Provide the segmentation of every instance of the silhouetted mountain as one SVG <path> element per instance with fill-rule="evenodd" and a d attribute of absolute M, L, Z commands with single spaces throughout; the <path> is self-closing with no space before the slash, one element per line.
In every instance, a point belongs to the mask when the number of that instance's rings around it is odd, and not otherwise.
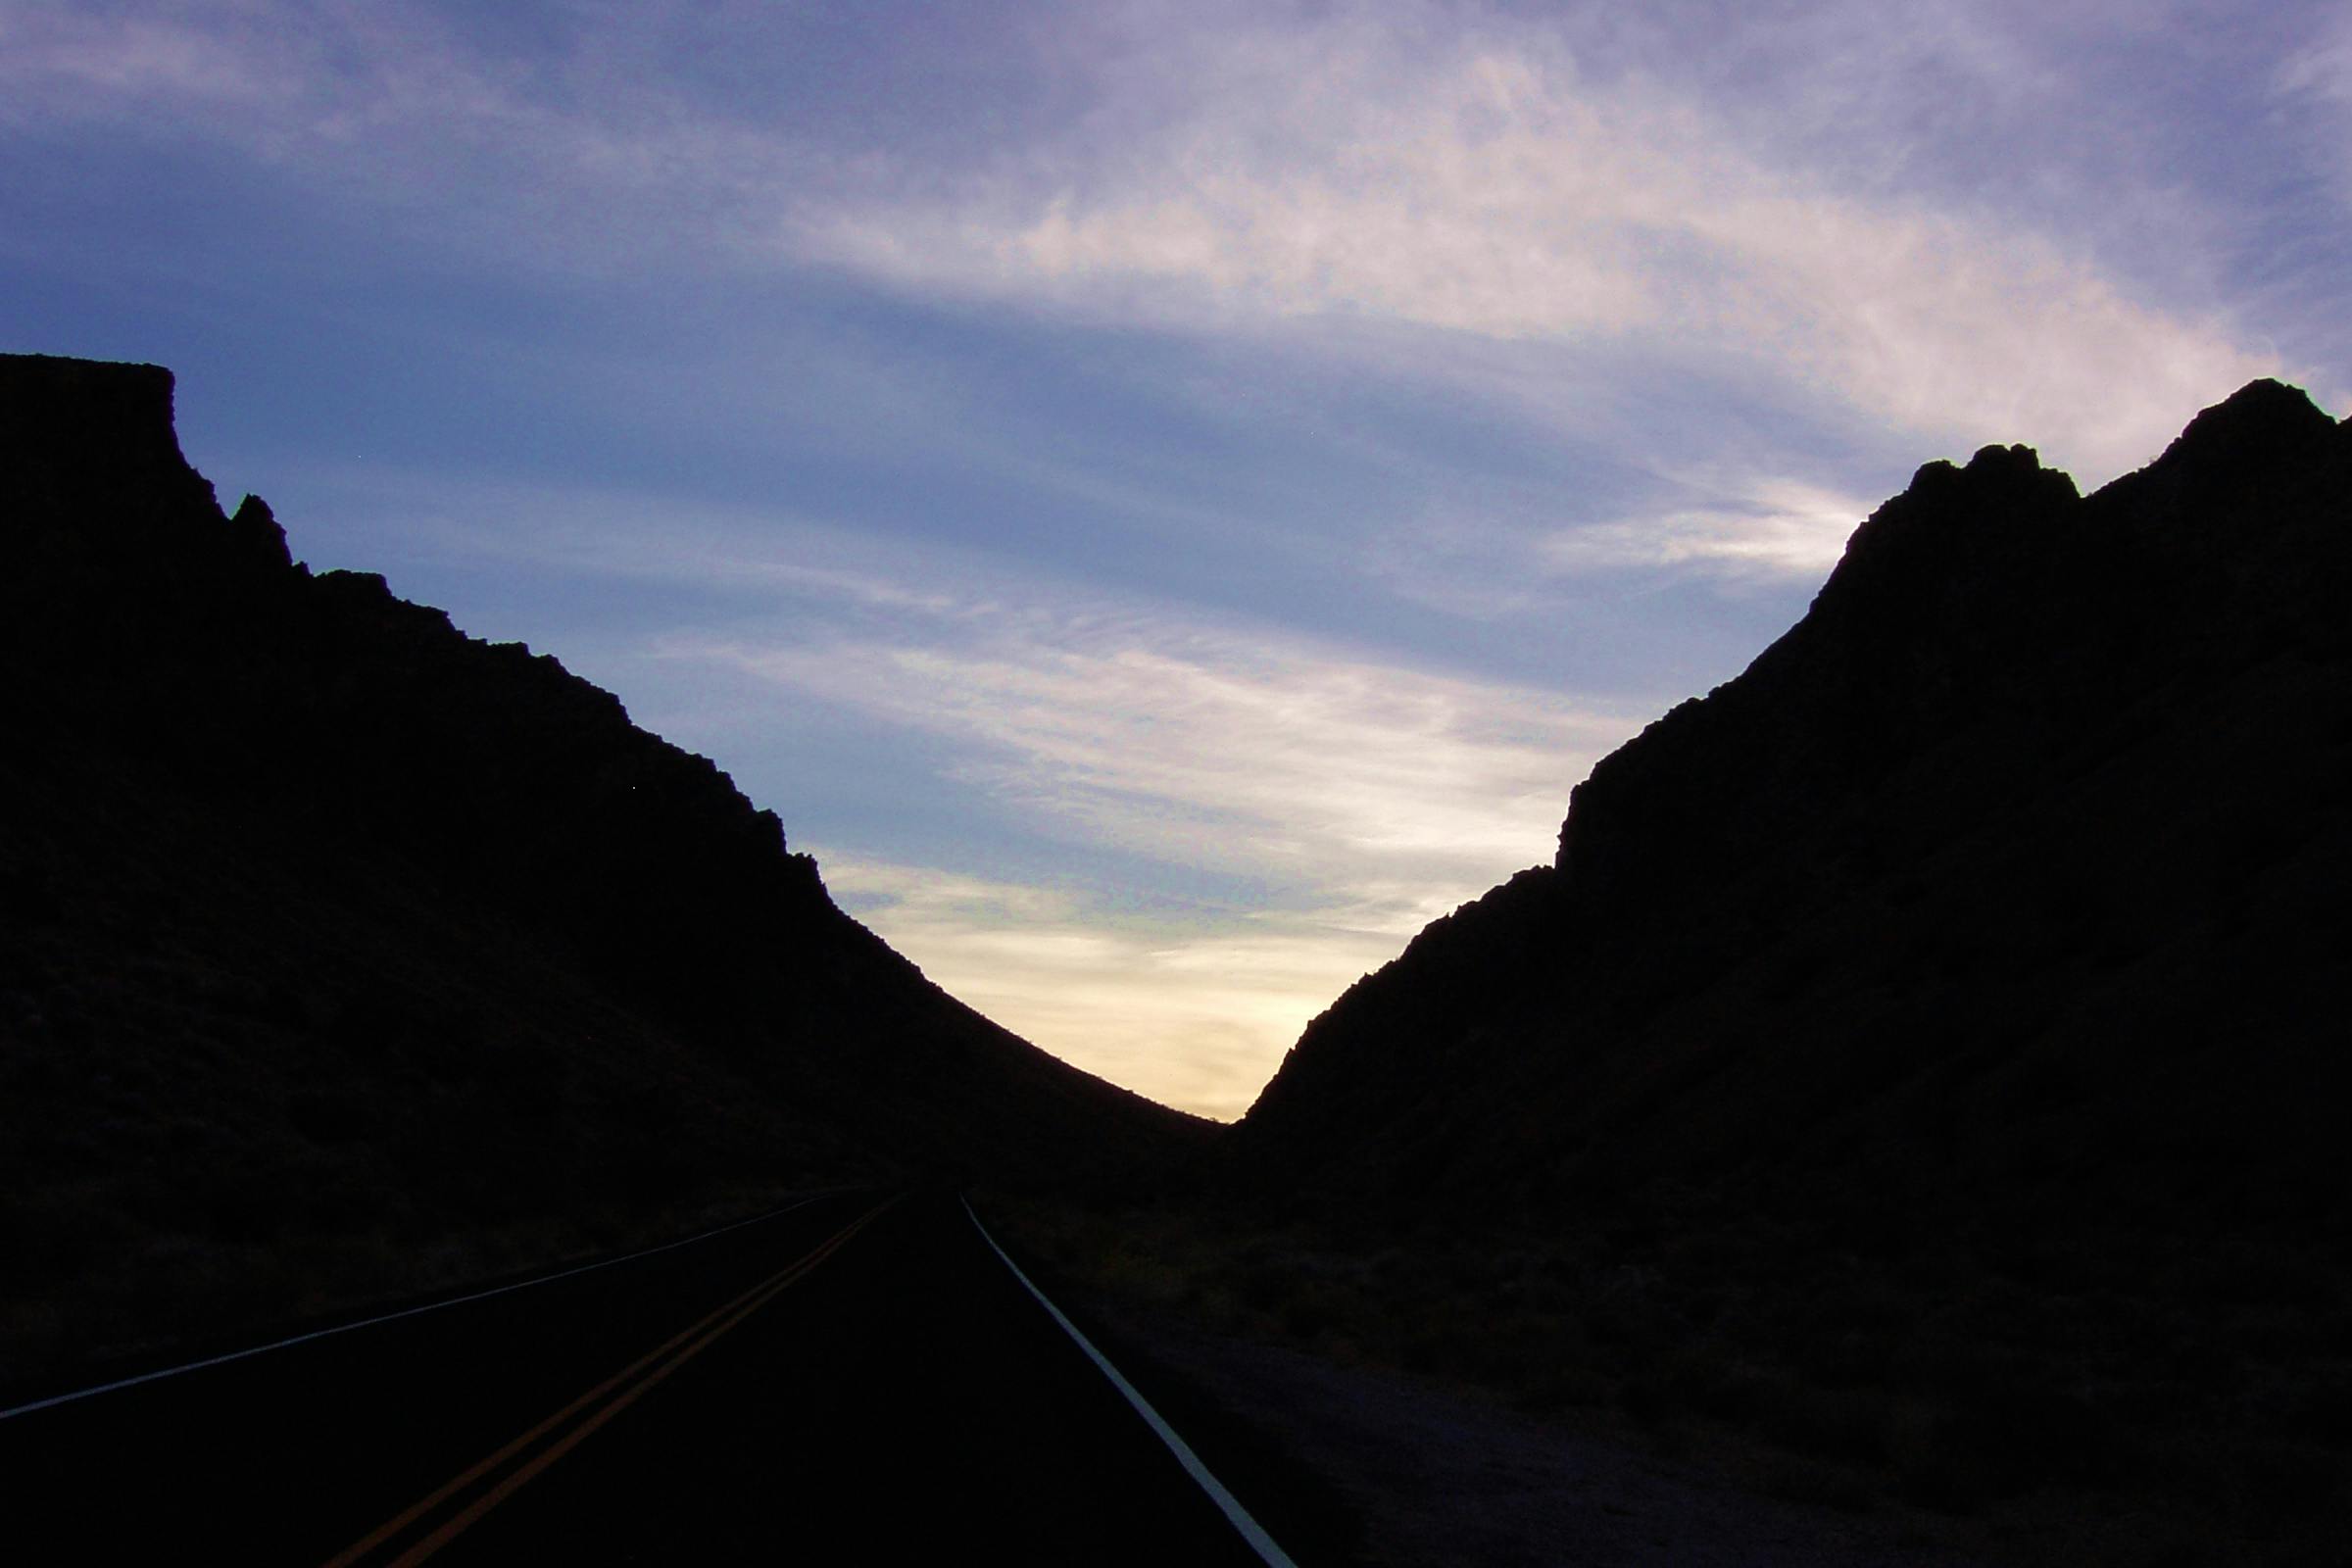
<path fill-rule="evenodd" d="M 1017 1184 L 1153 1180 L 1207 1128 L 1053 1059 L 954 1001 L 829 901 L 814 865 L 710 763 L 632 727 L 618 701 L 520 646 L 474 642 L 373 577 L 296 566 L 269 508 L 250 496 L 227 517 L 176 448 L 167 370 L 34 357 L 0 359 L 0 1253 L 10 1278 L 0 1343 L 97 1346 L 213 1306 L 265 1317 L 633 1234 L 800 1183 L 952 1174 Z"/>
<path fill-rule="evenodd" d="M 1311 1025 L 1243 1125 L 1241 1143 L 1261 1169 L 1335 1194 L 1442 1192 L 1548 1208 L 1655 1179 L 1780 1193 L 1904 1231 L 2038 1214 L 2179 1227 L 2209 1205 L 2259 1204 L 2270 1218 L 2341 1208 L 2347 1059 L 2341 1046 L 2342 888 L 2352 884 L 2352 434 L 2277 382 L 2257 382 L 2197 418 L 2158 463 L 2085 499 L 2025 447 L 1986 448 L 1964 467 L 1935 463 L 1861 526 L 1807 615 L 1732 683 L 1676 709 L 1600 763 L 1574 793 L 1556 858 L 1438 922 Z"/>
<path fill-rule="evenodd" d="M 1929 466 L 1861 526 L 1805 617 L 1734 681 L 1669 711 L 1574 790 L 1557 856 L 1438 922 L 1311 1024 L 1230 1142 L 1242 1189 L 1391 1237 L 1387 1257 L 1436 1257 L 1456 1287 L 1393 1333 L 1521 1396 L 1728 1423 L 1943 1507 L 2052 1486 L 2115 1492 L 2095 1532 L 2045 1538 L 2050 1560 L 2236 1560 L 2245 1542 L 2269 1539 L 2278 1561 L 2339 1560 L 2352 1494 L 2352 1051 L 2346 1050 L 2347 895 L 2352 873 L 2352 434 L 2292 389 L 2263 380 L 2199 416 L 2157 463 L 2085 498 L 2022 446 Z M 1431 1292 L 1426 1262 L 1387 1293 Z"/>

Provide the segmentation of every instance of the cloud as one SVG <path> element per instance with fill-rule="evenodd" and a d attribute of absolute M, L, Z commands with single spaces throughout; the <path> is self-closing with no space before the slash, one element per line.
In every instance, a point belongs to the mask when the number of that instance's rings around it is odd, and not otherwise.
<path fill-rule="evenodd" d="M 664 661 L 719 663 L 865 715 L 961 743 L 961 776 L 1050 823 L 1174 863 L 1291 875 L 1322 888 L 1392 881 L 1397 869 L 1436 874 L 1458 899 L 1545 855 L 1568 790 L 1596 758 L 1638 727 L 1639 716 L 1606 704 L 1432 669 L 1190 609 L 1112 597 L 962 551 L 891 546 L 838 527 L 751 509 L 519 485 L 468 487 L 461 525 L 444 506 L 414 506 L 408 521 L 441 549 L 729 595 L 748 635 L 675 629 L 655 639 Z M 1451 904 L 1416 893 L 1383 918 L 1383 929 L 1406 932 Z"/>
<path fill-rule="evenodd" d="M 2352 207 L 2352 19 L 2338 17 L 2283 61 L 2275 77 L 2275 91 L 2285 103 L 2315 111 L 2318 123 L 2313 152 L 2333 176 L 2336 199 L 2341 206 Z"/>
<path fill-rule="evenodd" d="M 1544 858 L 1567 791 L 1594 759 L 1635 727 L 1625 717 L 1533 691 L 1386 663 L 1271 633 L 1207 627 L 1124 610 L 966 607 L 952 620 L 900 628 L 900 634 L 768 642 L 679 636 L 663 645 L 669 657 L 718 662 L 802 693 L 960 743 L 959 777 L 1056 830 L 1179 865 L 1220 868 L 1347 899 L 1374 928 L 1400 935 L 1517 867 Z"/>
<path fill-rule="evenodd" d="M 1699 566 L 1729 578 L 1785 577 L 1819 579 L 1838 564 L 1848 538 L 1874 505 L 1798 479 L 1770 479 L 1753 483 L 1741 494 L 1720 497 L 1696 506 L 1664 509 L 1637 517 L 1588 525 L 1553 533 L 1542 543 L 1542 553 L 1555 571 L 1566 573 L 1601 568 Z"/>
<path fill-rule="evenodd" d="M 2032 435 L 2094 481 L 2146 459 L 2195 409 L 2278 363 L 2239 346 L 2220 316 L 2142 302 L 2082 250 L 1981 207 L 1854 188 L 1805 165 L 1770 162 L 1700 100 L 1649 74 L 1601 78 L 1533 32 L 1491 29 L 1400 58 L 1361 23 L 1258 31 L 1206 59 L 1182 56 L 1187 107 L 1088 158 L 1061 146 L 945 195 L 894 196 L 804 211 L 790 237 L 803 251 L 906 287 L 1196 327 L 1394 320 L 1474 338 L 1547 345 L 1566 353 L 1643 351 L 1658 365 L 1782 383 L 1782 395 L 1832 400 L 1864 419 L 1979 442 Z"/>
<path fill-rule="evenodd" d="M 647 53 L 652 41 L 637 26 L 612 25 L 549 37 L 531 51 L 494 53 L 424 5 L 151 4 L 103 13 L 19 1 L 0 14 L 0 124 L 43 130 L 98 123 L 172 149 L 224 150 L 270 172 L 302 193 L 305 222 L 334 210 L 377 232 L 393 217 L 404 239 L 495 266 L 602 276 L 687 257 L 706 269 L 749 231 L 740 215 L 766 207 L 780 191 L 832 178 L 839 165 L 795 128 L 750 122 L 701 103 Z"/>
<path fill-rule="evenodd" d="M 2089 484 L 2145 460 L 2192 413 L 2255 374 L 2299 371 L 2255 344 L 2182 262 L 2218 244 L 2205 204 L 2154 170 L 2071 149 L 2151 146 L 2152 109 L 2088 74 L 2103 42 L 2140 42 L 2153 24 L 2117 6 L 2055 21 L 1969 5 L 1814 8 L 1798 19 L 1569 7 L 1536 22 L 1393 0 L 1324 8 L 1242 8 L 1177 23 L 1153 8 L 1089 8 L 1007 34 L 1002 78 L 975 92 L 945 73 L 922 134 L 896 112 L 832 116 L 794 26 L 740 10 L 701 23 L 611 16 L 501 52 L 418 6 L 139 8 L 108 15 L 22 3 L 0 13 L 0 118 L 113 121 L 160 137 L 234 146 L 342 201 L 399 209 L 404 223 L 504 261 L 597 273 L 661 265 L 746 279 L 821 265 L 932 299 L 1014 301 L 1118 326 L 1335 335 L 1387 323 L 1549 350 L 1556 404 L 1582 397 L 1593 356 L 1659 379 L 1735 381 L 1765 402 L 1812 401 L 1856 420 L 1955 443 L 2033 439 Z M 2340 29 L 2279 67 L 2279 89 L 2322 103 L 2341 99 Z M 718 36 L 743 74 L 778 83 L 764 95 L 723 91 L 695 60 Z M 857 71 L 893 70 L 877 32 Z M 2077 100 L 2119 106 L 2097 124 Z"/>
<path fill-rule="evenodd" d="M 109 20 L 37 7 L 13 6 L 0 15 L 0 80 L 9 86 L 15 119 L 37 106 L 51 113 L 89 110 L 119 96 L 254 108 L 277 100 L 287 78 L 270 69 L 268 53 L 213 31 L 143 18 Z"/>

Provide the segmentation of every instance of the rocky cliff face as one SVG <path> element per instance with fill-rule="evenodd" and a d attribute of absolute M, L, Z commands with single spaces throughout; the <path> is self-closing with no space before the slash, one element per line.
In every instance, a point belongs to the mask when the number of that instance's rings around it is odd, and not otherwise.
<path fill-rule="evenodd" d="M 617 701 L 520 646 L 477 643 L 369 575 L 309 573 L 258 499 L 225 515 L 175 446 L 168 371 L 26 356 L 0 360 L 0 1246 L 12 1279 L 0 1345 L 127 1342 L 202 1305 L 262 1317 L 658 1227 L 797 1183 L 949 1175 L 1019 1182 L 1153 1180 L 1206 1129 L 1040 1054 L 956 1003 L 831 904 L 814 865 L 710 763 L 634 728 Z"/>
<path fill-rule="evenodd" d="M 1642 1200 L 1775 1214 L 1871 1243 L 2000 1231 L 2060 1246 L 2091 1227 L 2162 1241 L 2217 1233 L 2251 1208 L 2279 1224 L 2340 1202 L 2351 1067 L 2340 1049 L 2343 901 L 2352 866 L 2352 433 L 2284 386 L 2261 381 L 2201 416 L 2157 463 L 2085 498 L 2023 447 L 1987 448 L 1963 467 L 1935 463 L 1861 526 L 1807 616 L 1734 682 L 1673 710 L 1600 764 L 1574 793 L 1556 858 L 1435 925 L 1311 1025 L 1239 1131 L 1252 1177 L 1336 1200 L 1497 1207 L 1558 1217 Z"/>

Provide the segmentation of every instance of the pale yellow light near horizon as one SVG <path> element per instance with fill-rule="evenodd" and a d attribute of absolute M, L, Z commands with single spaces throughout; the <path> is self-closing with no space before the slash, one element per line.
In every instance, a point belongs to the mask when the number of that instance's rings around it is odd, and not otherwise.
<path fill-rule="evenodd" d="M 828 884 L 848 907 L 954 995 L 1058 1056 L 1169 1104 L 1223 1119 L 1243 1113 L 1305 1024 L 1357 978 L 1394 957 L 1427 922 L 1525 866 L 1547 858 L 1569 791 L 1593 760 L 1636 727 L 1623 713 L 1511 686 L 1411 669 L 1295 637 L 1166 620 L 1149 613 L 956 601 L 892 638 L 784 647 L 681 640 L 671 657 L 720 666 L 970 746 L 960 780 L 1060 834 L 1132 856 L 1268 888 L 1265 902 L 1166 916 L 1121 910 L 1115 887 L 1070 892 L 811 846 Z"/>
<path fill-rule="evenodd" d="M 1115 920 L 1084 913 L 1074 900 L 1041 889 L 824 853 L 815 852 L 827 885 L 842 905 L 957 999 L 1057 1057 L 1175 1108 L 1229 1122 L 1246 1111 L 1306 1023 L 1355 980 L 1401 952 L 1407 933 L 1355 929 L 1310 913 L 1214 925 Z"/>

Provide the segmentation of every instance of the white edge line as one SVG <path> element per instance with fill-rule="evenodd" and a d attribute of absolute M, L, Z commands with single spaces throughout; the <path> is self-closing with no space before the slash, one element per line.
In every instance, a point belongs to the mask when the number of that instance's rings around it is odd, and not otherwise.
<path fill-rule="evenodd" d="M 131 1387 L 243 1359 L 318 1340 L 543 1285 L 703 1242 L 732 1231 L 779 1217 L 831 1194 L 820 1193 L 774 1210 L 677 1241 L 505 1286 L 423 1304 L 358 1321 L 338 1325 L 40 1399 L 0 1411 L 0 1421 Z"/>
<path fill-rule="evenodd" d="M 966 1199 L 960 1199 L 974 1226 L 1010 1272 L 1098 1367 L 1163 1443 L 1269 1568 L 1298 1568 L 1295 1563 L 1229 1491 L 1213 1475 L 1178 1434 L 1069 1319 L 1020 1269 L 990 1234 Z"/>

